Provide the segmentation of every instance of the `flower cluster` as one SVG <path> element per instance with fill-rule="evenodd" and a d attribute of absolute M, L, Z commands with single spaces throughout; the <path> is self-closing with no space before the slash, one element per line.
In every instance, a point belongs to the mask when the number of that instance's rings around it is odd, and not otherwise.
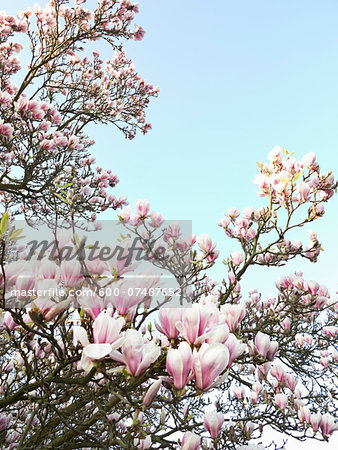
<path fill-rule="evenodd" d="M 117 177 L 108 171 L 93 169 L 94 160 L 87 150 L 95 143 L 85 135 L 85 127 L 92 122 L 105 124 L 112 123 L 129 138 L 134 138 L 138 129 L 145 133 L 152 127 L 145 121 L 145 110 L 151 98 L 157 95 L 158 89 L 148 83 L 137 74 L 131 60 L 127 58 L 121 44 L 121 38 L 139 40 L 144 34 L 141 28 L 132 29 L 131 25 L 138 7 L 135 3 L 119 1 L 100 1 L 94 11 L 84 7 L 83 2 L 76 1 L 72 7 L 59 0 L 51 0 L 45 8 L 38 6 L 18 13 L 18 19 L 1 12 L 0 29 L 0 192 L 2 202 L 12 209 L 13 213 L 24 213 L 27 219 L 49 216 L 56 206 L 63 217 L 73 216 L 75 211 L 87 219 L 94 220 L 97 213 L 108 208 L 118 209 L 127 203 L 124 198 L 117 199 L 108 191 L 118 183 Z M 15 86 L 11 81 L 14 73 L 19 80 L 23 70 L 17 55 L 24 47 L 13 40 L 17 32 L 24 33 L 30 45 L 32 56 L 27 72 L 22 74 L 22 85 Z M 92 59 L 82 55 L 86 41 L 105 40 L 113 49 L 114 57 L 103 62 L 98 51 L 94 51 Z"/>
<path fill-rule="evenodd" d="M 219 310 L 215 304 L 206 297 L 201 303 L 193 304 L 191 308 L 183 309 L 168 308 L 161 310 L 159 316 L 160 324 L 156 324 L 157 329 L 171 341 L 173 346 L 169 348 L 166 362 L 168 371 L 173 378 L 174 387 L 182 390 L 190 379 L 194 379 L 196 388 L 203 390 L 207 390 L 213 387 L 215 382 L 219 384 L 217 377 L 237 359 L 244 351 L 246 346 L 240 343 L 234 335 L 229 333 L 226 314 Z M 183 339 L 176 349 L 177 341 L 181 335 Z"/>
<path fill-rule="evenodd" d="M 259 188 L 258 194 L 261 196 L 268 196 L 271 200 L 271 204 L 279 204 L 288 209 L 294 205 L 298 206 L 304 203 L 311 203 L 311 214 L 320 215 L 324 214 L 324 209 L 321 203 L 328 200 L 334 194 L 334 178 L 331 172 L 322 175 L 314 153 L 308 153 L 299 161 L 293 156 L 279 147 L 275 147 L 268 155 L 269 163 L 264 164 L 260 162 L 259 167 L 261 173 L 255 177 L 254 182 Z"/>

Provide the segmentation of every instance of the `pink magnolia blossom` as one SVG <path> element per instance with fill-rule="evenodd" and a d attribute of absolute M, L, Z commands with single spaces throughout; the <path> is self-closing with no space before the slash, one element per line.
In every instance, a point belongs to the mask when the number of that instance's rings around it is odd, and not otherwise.
<path fill-rule="evenodd" d="M 205 391 L 211 388 L 216 379 L 227 367 L 229 359 L 229 352 L 225 345 L 218 343 L 211 344 L 203 343 L 199 351 L 194 348 L 193 359 L 193 369 L 196 388 Z"/>
<path fill-rule="evenodd" d="M 231 208 L 228 208 L 227 213 L 226 213 L 228 217 L 232 218 L 230 219 L 234 219 L 238 217 L 239 217 L 240 213 L 240 212 L 237 208 L 233 207 L 229 207 Z"/>
<path fill-rule="evenodd" d="M 129 313 L 131 309 L 137 305 L 144 299 L 144 295 L 142 295 L 142 289 L 135 290 L 135 285 L 129 280 L 127 280 L 121 284 L 118 291 L 118 295 L 114 295 L 114 290 L 112 290 L 112 294 L 105 298 L 115 307 L 118 314 L 125 316 Z M 128 295 L 129 289 L 132 289 L 133 295 Z"/>
<path fill-rule="evenodd" d="M 279 347 L 279 345 L 277 341 L 271 341 L 269 351 L 268 349 L 267 355 L 267 359 L 270 361 L 272 361 L 275 357 L 278 351 Z"/>
<path fill-rule="evenodd" d="M 297 200 L 301 203 L 307 202 L 309 199 L 311 190 L 307 183 L 303 182 L 301 182 L 298 187 L 297 190 Z"/>
<path fill-rule="evenodd" d="M 190 431 L 188 431 L 184 434 L 181 446 L 181 450 L 198 450 L 200 447 L 201 438 L 194 433 Z"/>
<path fill-rule="evenodd" d="M 231 222 L 230 218 L 228 217 L 224 217 L 222 218 L 218 221 L 218 226 L 219 226 L 225 229 L 225 231 Z"/>
<path fill-rule="evenodd" d="M 220 412 L 213 411 L 206 413 L 204 416 L 204 424 L 212 439 L 216 439 L 218 436 L 220 432 L 222 426 L 224 422 L 224 415 Z"/>
<path fill-rule="evenodd" d="M 177 322 L 181 321 L 182 317 L 182 308 L 162 308 L 159 313 L 159 317 L 160 325 L 156 321 L 155 324 L 156 328 L 162 333 L 166 335 L 168 339 L 175 339 L 179 336 L 179 332 L 176 327 Z"/>
<path fill-rule="evenodd" d="M 326 436 L 327 436 L 331 435 L 334 431 L 338 430 L 338 423 L 335 422 L 334 417 L 333 417 L 329 414 L 323 414 L 322 417 L 320 427 L 321 430 L 323 435 Z"/>
<path fill-rule="evenodd" d="M 213 262 L 217 259 L 219 255 L 219 251 L 215 251 L 217 244 L 218 243 L 213 243 L 209 235 L 207 234 L 201 234 L 197 239 L 197 243 L 200 248 L 203 252 L 205 257 L 206 257 L 208 262 Z"/>
<path fill-rule="evenodd" d="M 105 310 L 98 315 L 93 324 L 93 331 L 94 343 L 89 342 L 86 330 L 80 326 L 73 327 L 73 334 L 75 342 L 80 342 L 84 348 L 80 365 L 85 370 L 91 369 L 91 361 L 98 360 L 105 358 L 106 356 L 117 348 L 120 347 L 123 341 L 123 337 L 121 337 L 121 330 L 125 323 L 123 318 L 114 319 Z"/>
<path fill-rule="evenodd" d="M 288 401 L 288 397 L 284 394 L 282 393 L 278 393 L 280 394 L 276 394 L 274 400 L 276 405 L 282 410 L 284 410 L 286 407 Z"/>
<path fill-rule="evenodd" d="M 225 343 L 225 345 L 229 351 L 229 355 L 228 368 L 230 368 L 233 363 L 245 350 L 247 346 L 239 341 L 234 334 L 231 333 Z"/>
<path fill-rule="evenodd" d="M 310 239 L 313 243 L 316 243 L 317 241 L 317 234 L 316 232 L 312 230 L 308 230 L 308 234 Z M 311 283 L 315 283 L 316 285 L 319 283 L 313 282 Z"/>
<path fill-rule="evenodd" d="M 53 279 L 57 278 L 58 274 L 58 268 L 56 264 L 52 261 L 46 258 L 46 259 L 41 260 L 41 262 L 39 268 L 39 273 L 43 278 L 48 279 Z"/>
<path fill-rule="evenodd" d="M 234 252 L 230 257 L 232 262 L 237 266 L 238 266 L 243 263 L 244 259 L 245 259 L 243 254 L 239 252 Z"/>
<path fill-rule="evenodd" d="M 158 212 L 152 212 L 150 216 L 150 220 L 149 225 L 154 228 L 158 228 L 159 227 L 164 223 L 164 219 L 162 215 Z"/>
<path fill-rule="evenodd" d="M 224 343 L 227 339 L 229 335 L 229 330 L 226 324 L 219 324 L 220 317 L 218 308 L 212 303 L 206 304 L 199 303 L 197 304 L 193 304 L 191 308 L 184 309 L 182 313 L 182 320 L 176 323 L 176 328 L 186 340 L 192 344 L 199 345 L 204 342 L 212 343 L 215 342 L 219 342 Z"/>
<path fill-rule="evenodd" d="M 114 360 L 124 363 L 127 367 L 128 372 L 132 375 L 136 377 L 146 370 L 152 363 L 156 361 L 160 354 L 160 348 L 152 341 L 145 343 L 141 334 L 136 330 L 132 329 L 128 329 L 125 336 L 122 346 L 122 354 L 116 351 L 111 352 L 110 355 Z"/>
<path fill-rule="evenodd" d="M 74 260 L 76 261 L 64 261 L 61 263 L 60 270 L 60 275 L 61 281 L 63 281 L 65 285 L 65 286 L 73 288 L 77 285 L 83 280 L 83 276 L 81 272 L 81 266 L 79 262 L 80 261 Z"/>
<path fill-rule="evenodd" d="M 304 338 L 302 334 L 298 333 L 295 336 L 295 340 L 297 345 L 299 346 L 303 346 L 304 342 Z"/>
<path fill-rule="evenodd" d="M 286 330 L 290 330 L 291 326 L 291 322 L 290 318 L 286 317 L 281 323 L 282 327 Z"/>
<path fill-rule="evenodd" d="M 300 406 L 297 413 L 298 415 L 299 420 L 308 424 L 310 424 L 311 416 L 310 409 L 306 406 Z"/>
<path fill-rule="evenodd" d="M 277 341 L 271 341 L 269 336 L 261 332 L 258 332 L 255 338 L 255 348 L 256 352 L 264 358 L 269 359 L 267 360 L 272 360 L 276 354 L 278 350 L 278 345 Z"/>
<path fill-rule="evenodd" d="M 334 326 L 325 326 L 324 328 L 323 326 L 323 331 L 324 335 L 334 337 L 332 338 L 336 338 L 338 335 L 338 327 Z"/>
<path fill-rule="evenodd" d="M 2 136 L 8 139 L 8 140 L 12 139 L 14 129 L 12 125 L 8 123 L 3 123 L 3 121 L 4 120 L 0 119 L 0 136 Z"/>
<path fill-rule="evenodd" d="M 97 257 L 90 259 L 88 259 L 84 261 L 87 268 L 90 274 L 93 274 L 101 276 L 102 275 L 107 271 L 108 271 L 109 267 L 108 263 L 97 256 Z"/>
<path fill-rule="evenodd" d="M 211 252 L 213 252 L 215 249 L 217 244 L 212 242 L 212 241 L 211 237 L 207 234 L 201 234 L 197 239 L 197 243 L 201 250 L 206 253 Z"/>
<path fill-rule="evenodd" d="M 293 374 L 287 374 L 286 377 L 286 383 L 290 390 L 293 391 L 294 391 L 298 381 Z"/>
<path fill-rule="evenodd" d="M 250 400 L 252 404 L 257 404 L 258 402 L 259 397 L 257 393 L 255 392 L 251 392 L 251 398 Z"/>
<path fill-rule="evenodd" d="M 253 383 L 252 388 L 254 391 L 255 392 L 258 394 L 262 391 L 263 387 L 264 386 L 260 383 L 258 382 L 254 382 L 256 383 Z"/>
<path fill-rule="evenodd" d="M 270 161 L 273 162 L 281 163 L 281 154 L 282 150 L 280 146 L 275 146 L 268 154 L 268 156 L 267 156 Z"/>
<path fill-rule="evenodd" d="M 252 228 L 250 228 L 246 233 L 244 237 L 248 240 L 251 241 L 256 235 L 256 231 Z"/>
<path fill-rule="evenodd" d="M 1 320 L 3 320 L 3 324 L 11 331 L 18 325 L 15 323 L 11 314 L 9 311 L 7 311 L 2 313 Z"/>
<path fill-rule="evenodd" d="M 142 40 L 145 34 L 145 30 L 141 27 L 137 26 L 133 36 L 133 39 L 136 41 Z"/>
<path fill-rule="evenodd" d="M 322 420 L 322 415 L 319 413 L 315 414 L 311 414 L 310 421 L 312 427 L 314 431 L 315 432 L 317 432 L 319 430 Z"/>
<path fill-rule="evenodd" d="M 121 317 L 116 319 L 110 316 L 109 311 L 103 311 L 95 318 L 93 325 L 93 331 L 94 343 L 112 343 L 116 341 L 120 336 L 121 330 L 125 324 L 125 320 Z"/>
<path fill-rule="evenodd" d="M 146 218 L 148 213 L 150 209 L 150 205 L 148 201 L 147 200 L 143 200 L 139 199 L 136 202 L 136 207 L 137 211 L 141 218 Z"/>
<path fill-rule="evenodd" d="M 309 281 L 305 284 L 307 284 L 307 288 L 310 293 L 314 296 L 317 295 L 320 288 L 320 286 L 317 282 L 313 281 Z"/>
<path fill-rule="evenodd" d="M 244 218 L 250 220 L 253 218 L 255 211 L 253 207 L 248 207 L 243 209 L 243 213 L 242 213 Z"/>
<path fill-rule="evenodd" d="M 181 233 L 181 231 L 179 223 L 175 222 L 174 222 L 170 224 L 169 224 L 165 232 L 164 236 L 164 240 L 167 242 L 170 240 L 176 240 L 180 237 Z"/>
<path fill-rule="evenodd" d="M 245 423 L 244 430 L 247 437 L 248 437 L 249 439 L 252 434 L 254 430 L 255 426 L 253 422 L 249 421 Z"/>
<path fill-rule="evenodd" d="M 12 422 L 13 418 L 14 417 L 10 414 L 7 415 L 2 413 L 0 415 L 0 432 L 6 429 L 8 425 Z"/>
<path fill-rule="evenodd" d="M 315 153 L 311 152 L 310 152 L 305 155 L 304 155 L 302 159 L 302 163 L 309 168 L 311 168 L 314 164 L 316 160 L 316 156 Z"/>
<path fill-rule="evenodd" d="M 143 403 L 145 406 L 149 406 L 152 402 L 156 396 L 162 384 L 162 379 L 158 379 L 150 386 L 143 399 Z"/>
<path fill-rule="evenodd" d="M 241 321 L 244 317 L 246 313 L 245 305 L 243 304 L 224 304 L 226 305 L 222 305 L 220 311 L 221 311 L 221 315 L 231 331 L 235 331 L 238 327 Z"/>
<path fill-rule="evenodd" d="M 236 396 L 238 400 L 242 400 L 244 398 L 245 394 L 245 388 L 242 386 L 238 386 L 233 388 L 232 387 L 232 391 L 235 396 Z"/>
<path fill-rule="evenodd" d="M 330 358 L 328 357 L 321 357 L 320 362 L 320 363 L 323 367 L 327 369 L 330 363 Z"/>
<path fill-rule="evenodd" d="M 261 332 L 258 332 L 255 338 L 255 348 L 256 352 L 264 358 L 266 358 L 267 353 L 270 347 L 270 340 L 269 336 Z"/>
<path fill-rule="evenodd" d="M 305 333 L 303 334 L 304 340 L 307 344 L 311 346 L 313 342 L 313 337 L 312 335 L 308 333 Z"/>
<path fill-rule="evenodd" d="M 52 320 L 60 314 L 67 310 L 70 306 L 72 301 L 72 297 L 67 299 L 56 303 L 52 303 L 49 308 L 48 306 L 43 313 L 44 318 L 48 321 Z"/>
<path fill-rule="evenodd" d="M 169 373 L 173 378 L 174 382 L 174 386 L 178 389 L 182 389 L 186 384 L 188 380 L 189 375 L 192 368 L 192 364 L 193 358 L 191 348 L 187 342 L 181 342 L 177 349 L 169 349 L 166 360 L 166 366 Z"/>
<path fill-rule="evenodd" d="M 211 327 L 210 330 L 198 338 L 196 342 L 198 344 L 205 342 L 209 344 L 216 343 L 222 343 L 222 344 L 226 343 L 229 337 L 229 329 L 227 325 L 225 324 L 222 324 Z"/>
<path fill-rule="evenodd" d="M 315 208 L 316 215 L 321 216 L 323 216 L 325 212 L 325 208 L 323 204 L 320 203 L 316 205 Z"/>
<path fill-rule="evenodd" d="M 27 269 L 27 270 L 20 272 L 16 278 L 15 286 L 17 291 L 19 291 L 18 298 L 24 298 L 28 295 L 28 291 L 33 289 L 35 285 L 35 277 L 36 279 L 34 272 Z"/>
<path fill-rule="evenodd" d="M 254 184 L 258 186 L 259 189 L 258 194 L 260 197 L 264 197 L 270 193 L 270 186 L 271 186 L 269 177 L 265 174 L 260 173 L 255 176 L 253 180 Z"/>
<path fill-rule="evenodd" d="M 202 336 L 206 331 L 208 327 L 209 321 L 209 315 L 208 311 L 206 307 L 198 304 L 193 304 L 191 308 L 185 308 L 182 313 L 182 320 L 176 323 L 176 327 L 185 339 L 193 345 L 201 335 Z"/>
<path fill-rule="evenodd" d="M 286 374 L 284 370 L 281 366 L 277 365 L 271 369 L 271 375 L 275 377 L 282 385 L 285 385 L 286 383 Z"/>
<path fill-rule="evenodd" d="M 234 284 L 236 281 L 236 277 L 233 271 L 229 271 L 228 275 L 228 279 L 230 283 L 230 284 Z"/>
<path fill-rule="evenodd" d="M 148 435 L 145 439 L 141 439 L 140 443 L 138 445 L 138 449 L 143 450 L 145 450 L 151 448 L 152 440 L 151 441 L 151 436 Z"/>
<path fill-rule="evenodd" d="M 112 308 L 112 306 L 107 299 L 105 300 L 99 297 L 95 292 L 88 288 L 82 288 L 80 292 L 77 295 L 77 301 L 79 305 L 83 308 L 84 312 L 90 316 L 94 321 L 98 315 L 108 306 Z"/>

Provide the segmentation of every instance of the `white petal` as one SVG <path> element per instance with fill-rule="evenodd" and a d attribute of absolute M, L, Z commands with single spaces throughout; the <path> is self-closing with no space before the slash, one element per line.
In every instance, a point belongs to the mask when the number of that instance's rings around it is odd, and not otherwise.
<path fill-rule="evenodd" d="M 102 359 L 106 356 L 112 351 L 112 347 L 110 344 L 104 343 L 102 344 L 90 344 L 85 347 L 83 351 L 85 355 L 86 356 L 92 360 L 98 360 Z"/>

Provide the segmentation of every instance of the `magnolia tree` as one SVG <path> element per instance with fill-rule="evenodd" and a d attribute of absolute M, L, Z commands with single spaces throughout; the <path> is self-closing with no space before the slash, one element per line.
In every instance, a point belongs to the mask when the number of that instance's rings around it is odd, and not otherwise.
<path fill-rule="evenodd" d="M 336 187 L 332 173 L 321 173 L 315 154 L 309 153 L 299 160 L 277 146 L 268 154 L 268 162 L 259 164 L 259 173 L 254 180 L 264 204 L 261 208 L 229 209 L 219 223 L 228 238 L 237 241 L 238 250 L 224 258 L 224 279 L 218 284 L 207 275 L 220 254 L 209 235 L 184 234 L 181 223 L 166 223 L 160 212 L 151 212 L 148 201 L 138 200 L 135 209 L 126 206 L 126 197 L 117 198 L 109 192 L 119 181 L 112 171 L 96 167 L 88 149 L 94 143 L 86 134 L 86 126 L 93 123 L 113 124 L 131 139 L 137 131 L 148 132 L 144 109 L 159 90 L 141 79 L 122 48 L 122 40 L 140 40 L 145 31 L 131 24 L 139 7 L 128 0 L 98 0 L 95 10 L 87 9 L 85 0 L 51 0 L 44 9 L 37 5 L 12 17 L 0 11 L 0 62 L 1 80 L 0 103 L 0 184 L 2 207 L 0 259 L 1 263 L 0 369 L 0 444 L 2 449 L 62 449 L 85 448 L 124 449 L 261 449 L 262 435 L 267 427 L 301 440 L 308 438 L 326 441 L 338 427 L 334 420 L 337 406 L 337 302 L 321 284 L 304 278 L 301 272 L 279 278 L 270 298 L 262 298 L 257 289 L 242 295 L 240 281 L 252 265 L 283 266 L 291 259 L 303 257 L 315 263 L 322 248 L 315 232 L 309 232 L 309 243 L 289 240 L 299 228 L 324 216 L 324 205 L 332 196 Z M 96 214 L 108 209 L 124 230 L 118 241 L 110 239 L 111 256 L 106 258 L 98 245 L 89 245 L 85 237 L 80 237 L 78 229 L 101 228 Z M 45 222 L 52 230 L 54 246 L 43 249 L 21 245 L 22 231 L 18 226 L 19 217 L 39 229 Z M 29 44 L 30 57 L 27 71 L 22 69 L 17 55 L 22 49 L 19 32 Z M 101 60 L 99 51 L 90 52 L 85 48 L 103 40 L 111 47 L 111 59 Z M 135 240 L 149 268 L 128 256 L 135 248 Z M 160 274 L 169 273 L 175 285 L 165 288 Z M 61 223 L 69 226 L 61 231 Z"/>

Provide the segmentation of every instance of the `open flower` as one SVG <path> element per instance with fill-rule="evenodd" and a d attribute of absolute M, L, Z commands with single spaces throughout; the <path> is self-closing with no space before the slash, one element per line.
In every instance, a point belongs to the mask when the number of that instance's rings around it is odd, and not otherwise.
<path fill-rule="evenodd" d="M 160 355 L 160 348 L 152 341 L 145 343 L 141 334 L 136 330 L 132 329 L 128 329 L 125 336 L 122 346 L 122 354 L 116 351 L 112 351 L 110 354 L 111 358 L 125 364 L 129 373 L 136 377 L 146 370 Z"/>
<path fill-rule="evenodd" d="M 84 347 L 80 364 L 81 368 L 87 371 L 92 367 L 92 361 L 103 359 L 113 351 L 119 347 L 120 347 L 124 339 L 121 335 L 121 330 L 125 323 L 123 318 L 116 319 L 110 316 L 108 312 L 102 311 L 95 320 L 93 324 L 93 333 L 94 343 L 89 342 L 86 330 L 80 326 L 73 326 L 73 334 L 75 342 L 80 342 L 83 347 Z"/>

